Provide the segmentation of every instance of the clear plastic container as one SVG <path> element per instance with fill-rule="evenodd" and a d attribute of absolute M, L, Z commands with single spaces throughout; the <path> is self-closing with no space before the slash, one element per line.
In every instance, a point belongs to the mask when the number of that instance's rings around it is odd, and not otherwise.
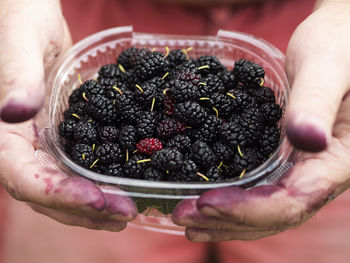
<path fill-rule="evenodd" d="M 242 177 L 218 183 L 213 182 L 195 183 L 155 182 L 102 175 L 83 168 L 71 161 L 64 151 L 57 129 L 58 124 L 63 120 L 63 112 L 68 106 L 68 98 L 73 89 L 79 87 L 78 74 L 84 80 L 95 78 L 100 67 L 109 63 L 114 63 L 117 56 L 125 49 L 131 46 L 155 48 L 159 51 L 165 51 L 166 45 L 170 50 L 174 49 L 194 47 L 189 56 L 194 57 L 209 54 L 217 56 L 226 67 L 232 68 L 236 59 L 244 58 L 251 60 L 263 66 L 266 72 L 265 85 L 271 87 L 274 91 L 278 102 L 283 109 L 287 108 L 289 93 L 289 85 L 283 68 L 284 56 L 278 49 L 265 41 L 250 35 L 237 32 L 219 30 L 217 36 L 158 35 L 133 32 L 132 27 L 128 26 L 109 29 L 90 36 L 76 44 L 54 65 L 47 79 L 48 97 L 45 106 L 38 119 L 38 124 L 41 128 L 41 137 L 42 147 L 37 156 L 43 164 L 48 165 L 53 162 L 57 166 L 64 171 L 79 175 L 94 181 L 98 185 L 107 185 L 111 187 L 103 188 L 104 192 L 120 194 L 120 189 L 125 194 L 133 198 L 139 209 L 139 214 L 131 225 L 151 230 L 175 234 L 183 234 L 184 228 L 173 224 L 171 220 L 171 212 L 178 202 L 184 199 L 196 198 L 204 192 L 214 188 L 232 186 L 251 187 L 258 184 L 272 184 L 292 166 L 290 159 L 292 148 L 285 137 L 284 115 L 280 121 L 281 135 L 280 145 L 273 155 L 260 166 Z M 49 159 L 45 156 L 50 155 Z"/>

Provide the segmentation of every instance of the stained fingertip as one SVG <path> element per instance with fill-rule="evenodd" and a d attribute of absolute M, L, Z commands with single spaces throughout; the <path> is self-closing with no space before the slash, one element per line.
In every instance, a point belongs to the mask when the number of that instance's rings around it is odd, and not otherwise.
<path fill-rule="evenodd" d="M 194 199 L 185 199 L 178 204 L 173 211 L 172 216 L 172 220 L 175 224 L 185 226 L 188 224 L 188 218 L 192 218 L 199 214 L 197 209 L 196 206 L 196 200 Z"/>
<path fill-rule="evenodd" d="M 4 121 L 10 123 L 17 123 L 26 121 L 32 118 L 37 114 L 40 109 L 40 107 L 36 107 L 31 105 L 26 105 L 19 101 L 17 101 L 13 99 L 13 100 L 8 101 L 8 102 L 1 110 L 0 118 Z"/>
<path fill-rule="evenodd" d="M 252 198 L 257 197 L 262 197 L 269 198 L 274 194 L 277 192 L 285 190 L 284 189 L 282 186 L 278 185 L 261 185 L 248 189 L 250 190 L 247 190 L 249 194 Z"/>
<path fill-rule="evenodd" d="M 288 118 L 286 126 L 286 133 L 290 142 L 297 148 L 304 151 L 314 152 L 318 152 L 326 149 L 327 145 L 327 138 L 326 129 L 323 127 L 322 122 L 315 117 L 301 113 L 291 113 Z"/>
<path fill-rule="evenodd" d="M 197 204 L 196 206 L 197 199 L 187 199 L 182 201 L 177 205 L 172 214 L 172 221 L 176 224 L 182 226 L 192 227 L 198 225 L 202 225 L 208 222 L 211 222 L 212 218 L 210 218 L 202 213 L 197 209 Z"/>
<path fill-rule="evenodd" d="M 17 123 L 21 122 L 26 121 L 34 117 L 39 111 L 43 105 L 45 85 L 42 81 L 38 84 L 28 85 L 20 89 L 14 88 L 2 99 L 2 103 L 0 111 L 0 118 L 4 121 L 10 123 Z"/>
<path fill-rule="evenodd" d="M 106 206 L 106 201 L 104 195 L 100 189 L 96 185 L 89 181 L 83 178 L 72 176 L 73 177 L 68 177 L 60 182 L 59 187 L 55 188 L 56 193 L 62 192 L 69 195 L 74 199 L 71 202 L 72 206 L 76 207 L 77 206 L 92 208 L 95 210 L 100 211 L 104 210 Z"/>
<path fill-rule="evenodd" d="M 221 211 L 225 211 L 228 206 L 231 210 L 236 205 L 241 203 L 245 201 L 248 195 L 247 191 L 241 188 L 237 187 L 226 187 L 224 188 L 220 188 L 209 191 L 205 193 L 198 199 L 197 203 L 197 207 L 200 212 L 206 215 L 216 217 L 220 217 L 225 214 Z"/>
<path fill-rule="evenodd" d="M 105 193 L 106 202 L 107 204 L 105 209 L 111 214 L 110 218 L 115 220 L 126 221 L 130 221 L 134 219 L 137 215 L 138 211 L 136 205 L 132 200 L 130 197 L 123 195 L 115 194 L 111 194 Z"/>

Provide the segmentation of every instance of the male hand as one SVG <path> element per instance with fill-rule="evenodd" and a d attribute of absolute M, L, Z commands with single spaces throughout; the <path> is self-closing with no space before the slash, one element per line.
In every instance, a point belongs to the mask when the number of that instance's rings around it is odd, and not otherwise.
<path fill-rule="evenodd" d="M 205 193 L 197 200 L 185 200 L 176 207 L 173 214 L 173 221 L 179 225 L 186 226 L 186 235 L 189 240 L 196 241 L 252 240 L 272 235 L 301 224 L 317 212 L 322 206 L 342 193 L 350 186 L 350 99 L 349 95 L 350 75 L 350 37 L 350 1 L 323 1 L 315 12 L 306 19 L 297 29 L 291 38 L 286 57 L 286 70 L 292 89 L 290 100 L 290 106 L 287 112 L 287 135 L 292 144 L 297 148 L 303 150 L 297 153 L 295 166 L 275 185 L 259 186 L 246 190 L 236 187 L 231 187 L 212 190 Z"/>
<path fill-rule="evenodd" d="M 59 0 L 2 0 L 0 4 L 0 113 L 1 120 L 0 125 L 0 183 L 13 197 L 19 200 L 28 202 L 34 210 L 69 225 L 77 225 L 89 228 L 119 231 L 125 228 L 128 221 L 132 220 L 137 214 L 136 206 L 128 196 L 104 194 L 95 184 L 81 177 L 69 176 L 57 170 L 41 166 L 35 157 L 35 151 L 38 145 L 38 130 L 31 118 L 40 110 L 45 96 L 45 75 L 57 57 L 71 46 L 71 40 L 69 31 L 62 14 Z"/>

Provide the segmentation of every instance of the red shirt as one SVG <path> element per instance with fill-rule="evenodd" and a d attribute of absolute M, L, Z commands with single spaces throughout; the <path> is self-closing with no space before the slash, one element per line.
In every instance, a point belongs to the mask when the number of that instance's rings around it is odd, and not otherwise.
<path fill-rule="evenodd" d="M 134 31 L 139 32 L 174 34 L 209 35 L 215 35 L 218 29 L 241 31 L 263 38 L 276 46 L 284 52 L 286 49 L 288 41 L 292 33 L 299 23 L 303 21 L 312 10 L 314 2 L 314 0 L 287 0 L 283 1 L 273 0 L 251 5 L 214 4 L 206 5 L 188 5 L 149 0 L 101 0 L 97 1 L 89 0 L 62 0 L 64 14 L 70 27 L 75 42 L 95 32 L 112 27 L 128 25 L 133 25 Z"/>

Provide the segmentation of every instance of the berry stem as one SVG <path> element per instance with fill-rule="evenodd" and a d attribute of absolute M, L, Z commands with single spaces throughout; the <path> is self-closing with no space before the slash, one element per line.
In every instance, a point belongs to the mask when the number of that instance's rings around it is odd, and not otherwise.
<path fill-rule="evenodd" d="M 82 77 L 81 79 L 81 74 L 78 74 L 78 78 L 79 84 L 83 84 Z"/>
<path fill-rule="evenodd" d="M 239 177 L 240 178 L 242 178 L 246 172 L 246 167 L 241 173 Z"/>
<path fill-rule="evenodd" d="M 207 177 L 203 174 L 199 172 L 197 172 L 197 175 L 203 178 L 204 180 L 209 181 L 209 178 Z"/>
<path fill-rule="evenodd" d="M 144 92 L 142 88 L 140 88 L 142 87 L 138 85 L 138 84 L 135 85 L 137 89 L 138 88 L 142 93 Z"/>
<path fill-rule="evenodd" d="M 123 94 L 123 93 L 120 89 L 115 86 L 113 86 L 113 90 L 114 89 L 120 93 L 122 96 Z"/>
<path fill-rule="evenodd" d="M 197 68 L 197 70 L 208 69 L 211 67 L 208 65 L 204 65 L 202 66 Z"/>
<path fill-rule="evenodd" d="M 86 96 L 86 94 L 87 93 L 83 92 L 82 96 L 84 100 L 88 102 L 88 100 Z"/>
<path fill-rule="evenodd" d="M 236 100 L 236 97 L 231 93 L 226 93 L 226 94 Z"/>
<path fill-rule="evenodd" d="M 194 47 L 190 47 L 186 49 L 182 49 L 182 51 L 186 56 L 187 61 L 189 58 L 188 52 L 194 49 L 192 48 Z"/>
<path fill-rule="evenodd" d="M 222 160 L 217 168 L 218 169 L 220 169 L 222 167 L 223 163 L 223 162 Z"/>
<path fill-rule="evenodd" d="M 219 117 L 219 113 L 217 109 L 217 108 L 214 107 L 212 108 L 216 114 L 217 119 Z"/>
<path fill-rule="evenodd" d="M 80 116 L 76 115 L 78 114 L 73 113 L 72 116 L 80 120 L 81 120 Z"/>
<path fill-rule="evenodd" d="M 198 100 L 204 101 L 205 100 L 209 100 L 211 99 L 207 97 L 203 97 Z"/>
<path fill-rule="evenodd" d="M 141 163 L 153 161 L 150 159 L 144 159 L 142 160 L 138 160 L 137 162 L 138 164 Z"/>
<path fill-rule="evenodd" d="M 119 68 L 121 72 L 125 74 L 126 72 L 126 71 L 122 65 L 120 64 L 118 64 L 118 68 Z"/>
<path fill-rule="evenodd" d="M 261 78 L 260 77 L 261 81 L 259 85 L 262 86 L 264 85 L 264 80 L 265 79 Z"/>
<path fill-rule="evenodd" d="M 152 113 L 154 108 L 155 102 L 155 98 L 152 99 L 151 111 Z"/>
<path fill-rule="evenodd" d="M 244 156 L 239 145 L 238 144 L 237 149 L 239 154 L 242 158 Z"/>
<path fill-rule="evenodd" d="M 82 159 L 85 160 L 86 158 L 85 159 L 85 154 L 82 154 Z"/>
<path fill-rule="evenodd" d="M 90 169 L 94 167 L 94 166 L 99 160 L 100 159 L 96 159 L 92 164 L 90 167 Z"/>
<path fill-rule="evenodd" d="M 126 162 L 128 162 L 129 158 L 129 152 L 127 148 L 126 150 Z"/>
<path fill-rule="evenodd" d="M 166 46 L 165 48 L 166 50 L 166 54 L 165 52 L 164 58 L 166 58 L 169 54 L 170 51 L 168 46 Z"/>
<path fill-rule="evenodd" d="M 169 74 L 169 72 L 166 72 L 161 79 L 164 80 Z"/>

